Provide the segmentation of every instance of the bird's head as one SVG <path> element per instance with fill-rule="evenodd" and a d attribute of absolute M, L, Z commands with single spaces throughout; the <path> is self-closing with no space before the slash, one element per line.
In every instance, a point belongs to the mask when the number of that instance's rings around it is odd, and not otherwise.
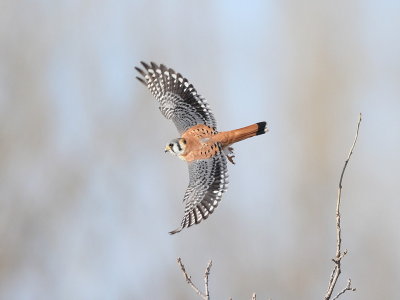
<path fill-rule="evenodd" d="M 182 155 L 185 151 L 186 147 L 186 140 L 183 138 L 178 138 L 170 141 L 170 143 L 166 145 L 165 149 L 165 153 L 168 152 L 174 155 L 178 156 Z"/>

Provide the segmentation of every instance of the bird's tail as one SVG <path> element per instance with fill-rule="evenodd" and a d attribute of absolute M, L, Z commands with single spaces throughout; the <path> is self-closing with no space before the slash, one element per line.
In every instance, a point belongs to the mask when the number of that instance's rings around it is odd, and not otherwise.
<path fill-rule="evenodd" d="M 264 121 L 249 126 L 238 129 L 233 130 L 219 133 L 213 137 L 213 140 L 221 143 L 223 147 L 233 144 L 246 139 L 257 135 L 261 135 L 267 132 L 268 132 L 267 123 Z"/>

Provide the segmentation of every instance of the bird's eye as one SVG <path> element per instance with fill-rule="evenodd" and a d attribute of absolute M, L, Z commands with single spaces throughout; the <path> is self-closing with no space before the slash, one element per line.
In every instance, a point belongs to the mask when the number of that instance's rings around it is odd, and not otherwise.
<path fill-rule="evenodd" d="M 184 139 L 182 139 L 183 144 L 186 144 L 186 140 Z"/>
<path fill-rule="evenodd" d="M 169 147 L 172 148 L 173 146 L 172 142 L 171 144 L 170 142 Z"/>

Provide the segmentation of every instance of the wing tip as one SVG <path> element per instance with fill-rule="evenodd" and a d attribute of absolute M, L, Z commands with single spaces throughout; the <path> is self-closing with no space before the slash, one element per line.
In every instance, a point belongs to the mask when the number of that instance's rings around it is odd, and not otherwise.
<path fill-rule="evenodd" d="M 135 70 L 143 76 L 147 75 L 146 74 L 141 68 L 135 66 L 135 68 L 134 66 Z"/>
<path fill-rule="evenodd" d="M 170 235 L 173 235 L 180 232 L 184 227 L 183 228 L 182 226 L 178 228 L 169 232 Z"/>
<path fill-rule="evenodd" d="M 137 81 L 138 80 L 143 84 L 147 86 L 147 83 L 141 78 L 137 76 L 136 77 Z"/>
<path fill-rule="evenodd" d="M 152 67 L 155 72 L 158 68 L 159 70 L 159 67 L 155 62 L 151 61 L 150 64 Z"/>
<path fill-rule="evenodd" d="M 146 70 L 149 70 L 150 68 L 150 66 L 146 63 L 143 61 L 140 62 Z"/>

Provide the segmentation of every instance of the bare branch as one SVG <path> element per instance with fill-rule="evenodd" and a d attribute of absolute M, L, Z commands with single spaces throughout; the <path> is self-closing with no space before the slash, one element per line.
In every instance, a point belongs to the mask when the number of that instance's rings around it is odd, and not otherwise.
<path fill-rule="evenodd" d="M 205 283 L 205 296 L 206 298 L 204 299 L 208 299 L 210 298 L 209 293 L 209 286 L 208 286 L 209 284 L 208 279 L 210 272 L 210 271 L 212 264 L 212 260 L 210 260 L 206 268 L 205 273 L 204 281 Z"/>
<path fill-rule="evenodd" d="M 341 273 L 341 259 L 347 254 L 347 250 L 341 253 L 341 245 L 342 241 L 341 236 L 341 219 L 340 210 L 342 187 L 342 183 L 345 171 L 351 157 L 353 153 L 358 137 L 360 125 L 362 118 L 361 112 L 360 113 L 355 136 L 353 143 L 351 147 L 340 176 L 338 191 L 337 195 L 336 216 L 336 238 L 337 242 L 336 247 L 336 256 L 332 259 L 335 265 L 330 278 L 327 291 L 325 295 L 325 300 L 331 299 L 332 294 L 336 284 L 339 276 Z M 348 290 L 355 291 L 355 288 L 351 288 L 351 280 L 349 279 L 346 287 L 340 292 L 332 300 L 336 299 L 343 294 Z"/>
<path fill-rule="evenodd" d="M 205 293 L 202 293 L 194 284 L 191 279 L 191 276 L 187 273 L 180 257 L 179 259 L 178 257 L 177 261 L 180 266 L 181 269 L 187 282 L 196 293 L 205 300 L 210 300 L 208 283 L 208 279 L 210 272 L 211 267 L 212 265 L 212 261 L 210 260 L 206 268 L 205 273 L 204 279 L 205 285 Z"/>
<path fill-rule="evenodd" d="M 178 258 L 177 261 L 180 266 L 180 267 L 187 282 L 191 287 L 202 299 L 206 300 L 210 300 L 209 287 L 209 283 L 208 279 L 210 274 L 210 272 L 212 265 L 212 260 L 209 261 L 206 268 L 205 272 L 204 277 L 205 292 L 204 293 L 199 290 L 194 284 L 191 279 L 191 277 L 187 272 L 182 262 L 181 258 Z M 252 298 L 252 300 L 256 300 L 256 293 L 253 293 Z M 232 300 L 232 298 L 228 299 Z"/>
<path fill-rule="evenodd" d="M 335 296 L 332 300 L 335 300 L 339 298 L 339 296 L 340 296 L 345 293 L 345 292 L 349 290 L 354 291 L 356 291 L 356 288 L 352 288 L 351 285 L 351 279 L 348 279 L 348 283 L 346 287 Z"/>

